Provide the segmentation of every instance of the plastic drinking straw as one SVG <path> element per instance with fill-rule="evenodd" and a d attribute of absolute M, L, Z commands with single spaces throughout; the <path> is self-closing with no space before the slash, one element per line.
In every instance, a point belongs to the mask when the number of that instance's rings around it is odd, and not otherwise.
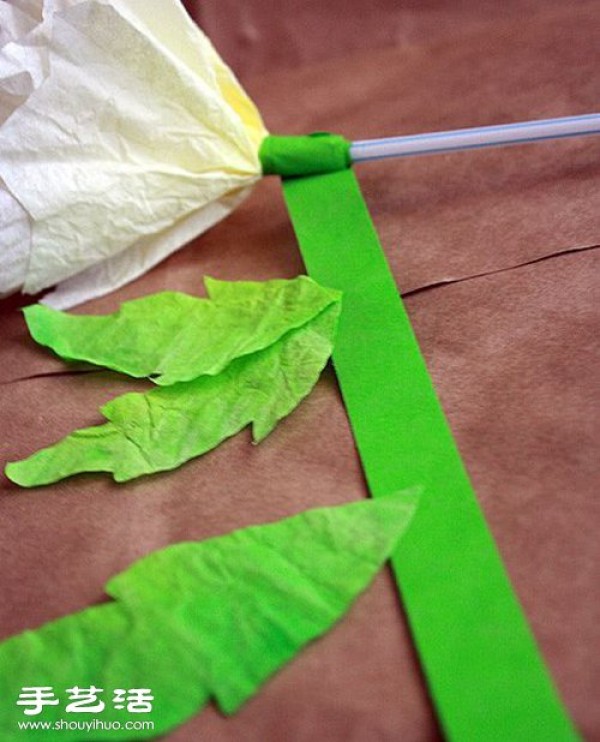
<path fill-rule="evenodd" d="M 378 139 L 356 141 L 351 144 L 350 153 L 353 163 L 397 157 L 432 154 L 490 147 L 521 144 L 586 135 L 600 134 L 600 113 L 499 125 L 486 126 Z"/>

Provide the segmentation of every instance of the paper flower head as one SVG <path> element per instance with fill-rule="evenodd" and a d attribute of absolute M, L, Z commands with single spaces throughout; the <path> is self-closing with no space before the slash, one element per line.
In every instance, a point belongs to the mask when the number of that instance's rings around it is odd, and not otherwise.
<path fill-rule="evenodd" d="M 0 240 L 1 248 L 0 295 L 20 290 L 30 294 L 58 285 L 44 300 L 55 307 L 68 307 L 110 291 L 135 278 L 229 213 L 262 174 L 257 150 L 267 133 L 256 109 L 226 65 L 177 0 L 21 0 L 17 3 L 0 2 L 0 175 Z"/>

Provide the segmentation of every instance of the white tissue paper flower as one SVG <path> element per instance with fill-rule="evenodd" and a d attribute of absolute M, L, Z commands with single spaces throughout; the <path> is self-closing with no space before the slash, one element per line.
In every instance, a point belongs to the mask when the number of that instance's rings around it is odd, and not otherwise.
<path fill-rule="evenodd" d="M 177 0 L 0 0 L 0 295 L 20 290 L 31 294 L 56 286 L 42 301 L 62 309 L 106 293 L 130 281 L 230 213 L 262 173 L 257 151 L 267 133 L 256 109 L 226 65 Z"/>

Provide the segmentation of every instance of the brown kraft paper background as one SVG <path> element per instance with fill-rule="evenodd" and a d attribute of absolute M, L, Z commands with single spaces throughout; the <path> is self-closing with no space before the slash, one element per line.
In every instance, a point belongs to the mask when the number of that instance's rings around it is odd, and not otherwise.
<path fill-rule="evenodd" d="M 600 235 L 600 137 L 360 165 L 358 175 L 429 368 L 489 524 L 552 675 L 580 732 L 588 740 L 600 740 L 598 481 L 598 327 Z M 600 5 L 596 2 L 375 2 L 371 3 L 215 2 L 198 3 L 195 15 L 240 76 L 274 134 L 332 130 L 351 139 L 595 112 L 600 94 Z M 275 520 L 311 507 L 341 503 L 368 495 L 332 369 L 327 370 L 313 393 L 261 446 L 252 447 L 247 431 L 177 470 L 117 486 L 106 475 L 79 476 L 42 489 L 21 490 L 2 477 L 0 484 L 1 573 L 0 634 L 3 638 L 102 600 L 105 581 L 143 555 L 174 542 L 222 534 L 236 528 Z M 225 719 L 211 706 L 168 736 L 171 741 L 432 742 L 441 736 L 390 574 L 385 570 L 339 625 L 279 673 L 233 718 Z M 13 297 L 0 303 L 0 463 L 20 459 L 79 427 L 102 422 L 97 407 L 118 394 L 146 386 L 108 372 L 64 364 L 31 341 L 18 308 L 31 300 Z M 264 180 L 236 213 L 139 280 L 111 295 L 78 308 L 78 312 L 112 312 L 122 300 L 169 288 L 202 294 L 202 277 L 261 280 L 296 275 L 304 270 L 275 178 Z"/>

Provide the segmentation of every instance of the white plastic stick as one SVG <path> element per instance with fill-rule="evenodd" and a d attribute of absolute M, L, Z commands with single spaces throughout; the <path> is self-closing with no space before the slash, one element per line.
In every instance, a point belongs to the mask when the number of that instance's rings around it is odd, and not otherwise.
<path fill-rule="evenodd" d="M 600 113 L 586 115 L 491 126 L 478 127 L 405 136 L 359 141 L 352 143 L 350 152 L 353 162 L 358 162 L 396 157 L 431 154 L 480 148 L 520 144 L 586 135 L 600 134 Z"/>

